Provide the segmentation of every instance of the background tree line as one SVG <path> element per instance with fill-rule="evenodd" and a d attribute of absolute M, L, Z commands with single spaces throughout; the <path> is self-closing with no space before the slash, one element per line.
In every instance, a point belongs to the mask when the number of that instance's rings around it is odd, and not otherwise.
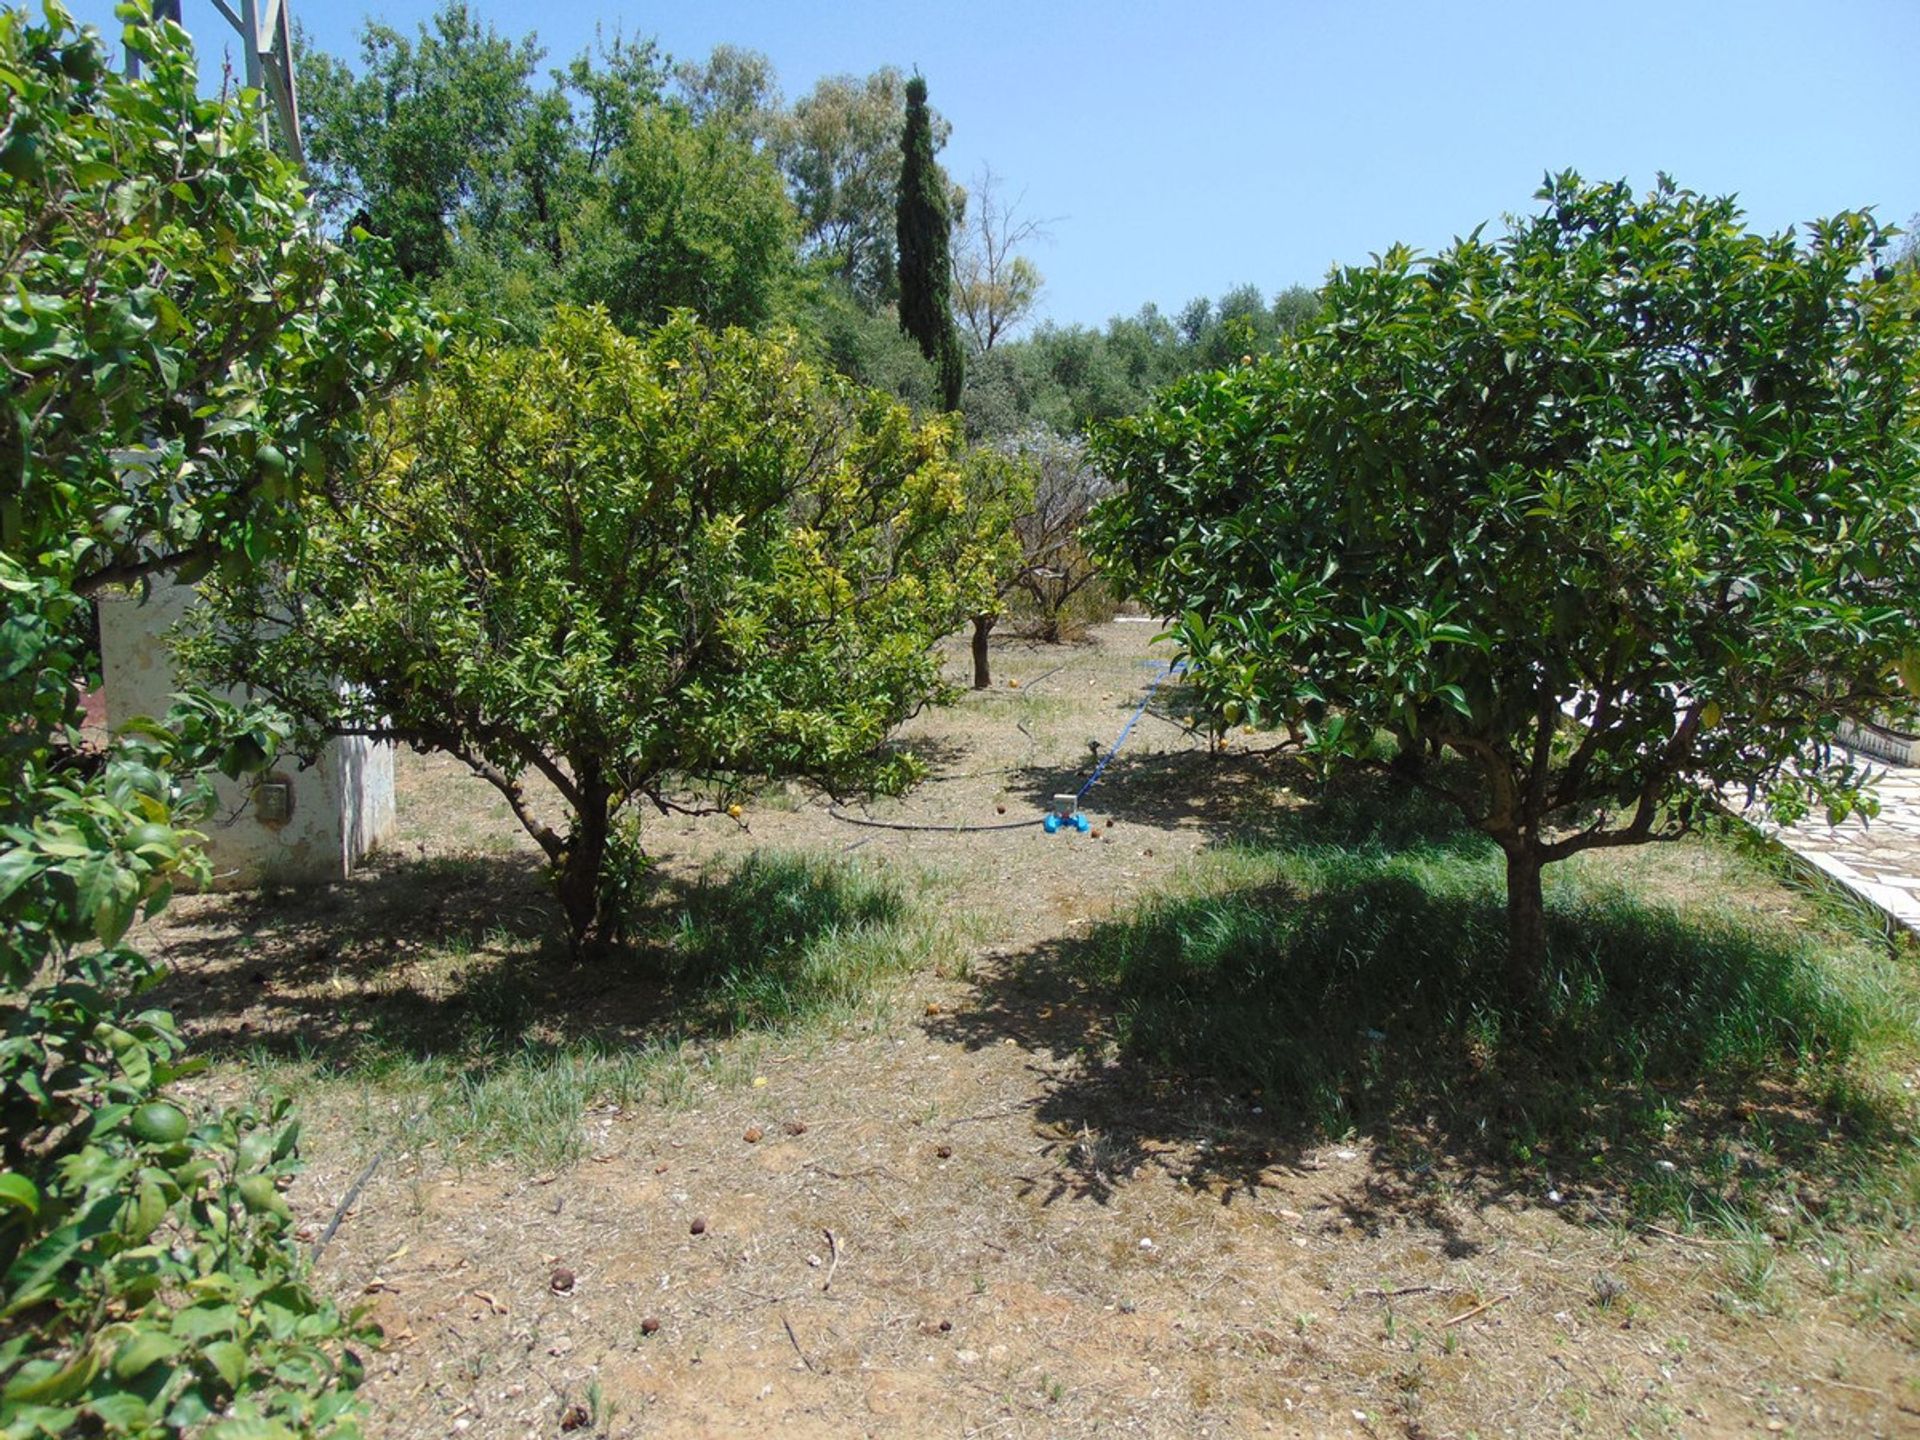
<path fill-rule="evenodd" d="M 459 0 L 450 0 L 413 34 L 369 21 L 351 61 L 303 45 L 298 69 L 317 199 L 332 224 L 386 237 L 403 272 L 444 307 L 494 317 L 510 334 L 532 339 L 556 303 L 599 304 L 630 334 L 685 306 L 711 325 L 793 329 L 816 360 L 925 409 L 940 405 L 940 375 L 899 327 L 896 233 L 908 76 L 896 67 L 825 77 L 789 101 L 766 55 L 723 44 L 702 60 L 675 62 L 652 41 L 615 35 L 555 66 L 532 34 L 509 39 Z M 1317 310 L 1313 291 L 1296 285 L 1270 298 L 1251 284 L 1167 313 L 1152 304 L 1100 327 L 1032 324 L 1044 284 L 1030 250 L 1048 226 L 988 168 L 961 185 L 946 180 L 952 226 L 952 304 L 970 375 L 960 401 L 970 439 L 993 439 L 1043 428 L 1063 434 L 1137 409 L 1157 386 L 1267 350 Z M 952 126 L 935 108 L 929 113 L 932 151 L 944 148 Z"/>
<path fill-rule="evenodd" d="M 615 34 L 555 66 L 532 34 L 510 39 L 458 0 L 450 0 L 412 34 L 369 21 L 351 61 L 302 45 L 298 65 L 316 202 L 343 237 L 359 228 L 388 242 L 400 270 L 442 308 L 513 341 L 537 341 L 558 307 L 601 306 L 619 329 L 638 336 L 683 308 L 710 325 L 797 336 L 798 354 L 921 412 L 958 410 L 965 439 L 1016 462 L 974 472 L 1021 486 L 1023 560 L 1003 578 L 1001 606 L 1053 640 L 1110 611 L 1111 601 L 1077 542 L 1079 523 L 1107 487 L 1076 440 L 1088 425 L 1136 412 L 1160 385 L 1268 351 L 1317 312 L 1315 293 L 1297 285 L 1270 298 L 1251 284 L 1167 313 L 1151 304 L 1102 326 L 1033 324 L 1045 282 L 1030 252 L 1049 225 L 988 166 L 961 186 L 937 165 L 952 125 L 925 101 L 925 82 L 887 65 L 865 76 L 829 75 L 789 101 L 767 56 L 727 44 L 700 60 L 674 62 L 652 41 Z M 1000 614 L 974 616 L 977 685 L 989 682 L 987 636 Z M 1013 496 L 980 493 L 979 504 L 1004 508 Z M 901 200 L 909 138 L 915 177 Z"/>

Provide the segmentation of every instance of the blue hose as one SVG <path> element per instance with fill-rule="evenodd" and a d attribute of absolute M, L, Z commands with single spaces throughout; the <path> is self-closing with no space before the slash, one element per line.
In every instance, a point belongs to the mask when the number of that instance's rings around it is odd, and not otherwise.
<path fill-rule="evenodd" d="M 1075 794 L 1076 800 L 1084 796 L 1101 777 L 1110 762 L 1125 743 L 1138 721 L 1144 713 L 1161 684 L 1180 673 L 1182 665 L 1165 665 L 1161 674 L 1156 677 L 1113 744 L 1102 757 L 1092 773 Z"/>

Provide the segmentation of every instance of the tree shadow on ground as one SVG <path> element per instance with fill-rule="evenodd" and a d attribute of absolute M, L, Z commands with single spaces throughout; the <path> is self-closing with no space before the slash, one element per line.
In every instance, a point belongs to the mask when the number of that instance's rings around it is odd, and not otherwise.
<path fill-rule="evenodd" d="M 1550 890 L 1551 973 L 1535 1001 L 1517 1004 L 1505 985 L 1502 871 L 1484 839 L 1416 799 L 1373 787 L 1273 816 L 1262 848 L 1244 850 L 1228 884 L 1160 900 L 1089 932 L 1014 956 L 983 979 L 974 1006 L 928 1022 L 937 1033 L 977 1048 L 1009 1038 L 1057 1059 L 1033 1118 L 1060 1129 L 1046 1196 L 1106 1199 L 1139 1166 L 1161 1166 L 1233 1203 L 1275 1172 L 1308 1173 L 1328 1142 L 1354 1136 L 1375 1150 L 1366 1188 L 1344 1199 L 1351 1222 L 1370 1229 L 1390 1212 L 1423 1214 L 1446 1232 L 1444 1193 L 1466 1181 L 1484 1204 L 1512 1197 L 1589 1218 L 1758 1211 L 1783 1199 L 1809 1210 L 1906 1136 L 1906 1122 L 1851 1081 L 1847 1067 L 1887 1027 L 1884 995 L 1844 984 L 1817 934 L 1759 927 L 1732 914 L 1679 912 L 1620 891 L 1562 883 Z"/>
<path fill-rule="evenodd" d="M 928 735 L 889 738 L 881 748 L 881 753 L 889 757 L 911 757 L 930 778 L 942 776 L 959 768 L 974 752 L 977 746 L 948 737 Z"/>
<path fill-rule="evenodd" d="M 854 999 L 883 972 L 913 964 L 922 935 L 904 924 L 906 901 L 898 891 L 864 872 L 800 856 L 757 854 L 727 874 L 655 877 L 630 943 L 606 955 L 577 960 L 566 950 L 561 920 L 534 856 L 519 854 L 409 860 L 389 856 L 349 883 L 310 890 L 239 894 L 202 899 L 166 934 L 162 955 L 172 972 L 155 997 L 190 1031 L 201 1054 L 318 1058 L 335 1070 L 384 1060 L 464 1056 L 481 1066 L 536 1048 L 630 1048 L 778 1026 Z"/>
<path fill-rule="evenodd" d="M 1199 826 L 1216 833 L 1243 829 L 1254 806 L 1265 810 L 1269 790 L 1278 779 L 1298 773 L 1293 763 L 1276 754 L 1243 750 L 1212 753 L 1196 750 L 1117 756 L 1081 800 L 1081 808 L 1091 813 L 1113 816 L 1122 823 L 1170 831 L 1186 826 Z M 1074 766 L 1031 765 L 1017 768 L 1009 773 L 1007 792 L 1046 810 L 1057 795 L 1078 793 L 1092 776 L 1096 762 L 1090 750 L 1087 762 Z"/>

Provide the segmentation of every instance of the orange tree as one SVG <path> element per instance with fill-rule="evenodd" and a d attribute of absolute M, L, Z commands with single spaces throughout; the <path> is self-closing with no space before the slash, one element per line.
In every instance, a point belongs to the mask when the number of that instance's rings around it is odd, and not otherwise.
<path fill-rule="evenodd" d="M 209 672 L 273 696 L 326 732 L 376 735 L 456 755 L 501 792 L 548 859 L 575 948 L 618 940 L 637 871 L 638 808 L 708 810 L 738 777 L 798 775 L 831 785 L 903 782 L 905 761 L 881 749 L 889 731 L 939 688 L 933 642 L 980 608 L 1016 553 L 1007 506 L 977 504 L 979 467 L 956 453 L 951 420 L 916 425 L 903 405 L 805 364 L 787 341 L 704 329 L 684 312 L 641 339 L 623 335 L 601 312 L 561 309 L 538 346 L 462 345 L 400 406 L 366 466 L 307 503 L 304 545 L 283 569 L 217 587 L 218 623 L 188 653 Z M 523 784 L 538 775 L 564 802 L 564 824 L 549 826 Z"/>
<path fill-rule="evenodd" d="M 1096 444 L 1097 463 L 1126 488 L 1099 511 L 1094 532 L 1110 573 L 1169 616 L 1192 683 L 1226 721 L 1299 723 L 1320 754 L 1363 759 L 1377 727 L 1448 749 L 1465 763 L 1420 777 L 1456 803 L 1506 856 L 1511 986 L 1525 997 L 1546 964 L 1541 869 L 1581 850 L 1678 837 L 1696 821 L 1712 784 L 1759 792 L 1786 818 L 1816 802 L 1838 816 L 1866 803 L 1862 773 L 1831 745 L 1839 719 L 1912 715 L 1913 698 L 1897 681 L 1920 637 L 1920 281 L 1885 264 L 1892 233 L 1859 212 L 1772 237 L 1748 232 L 1735 205 L 1661 184 L 1645 197 L 1564 174 L 1539 191 L 1540 208 L 1496 241 L 1475 234 L 1424 260 L 1403 248 L 1331 277 L 1319 319 L 1268 359 L 1171 386 L 1143 415 L 1109 425 Z"/>

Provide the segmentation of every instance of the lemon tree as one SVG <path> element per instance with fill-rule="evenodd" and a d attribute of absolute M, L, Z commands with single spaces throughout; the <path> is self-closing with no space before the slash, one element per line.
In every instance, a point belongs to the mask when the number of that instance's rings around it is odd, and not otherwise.
<path fill-rule="evenodd" d="M 829 786 L 900 784 L 906 760 L 881 748 L 890 731 L 938 688 L 933 642 L 988 604 L 1016 552 L 1008 507 L 975 505 L 978 471 L 958 450 L 952 418 L 916 423 L 903 405 L 803 362 L 790 340 L 707 330 L 683 312 L 641 339 L 622 334 L 603 312 L 562 308 L 538 346 L 459 345 L 401 406 L 364 466 L 306 502 L 303 546 L 284 568 L 216 587 L 213 627 L 186 653 L 209 673 L 278 698 L 326 732 L 374 735 L 456 755 L 499 790 L 545 854 L 576 947 L 618 940 L 638 862 L 636 827 L 644 810 L 717 810 L 741 777 L 799 775 Z M 565 823 L 549 825 L 525 788 L 538 775 L 564 802 Z"/>

